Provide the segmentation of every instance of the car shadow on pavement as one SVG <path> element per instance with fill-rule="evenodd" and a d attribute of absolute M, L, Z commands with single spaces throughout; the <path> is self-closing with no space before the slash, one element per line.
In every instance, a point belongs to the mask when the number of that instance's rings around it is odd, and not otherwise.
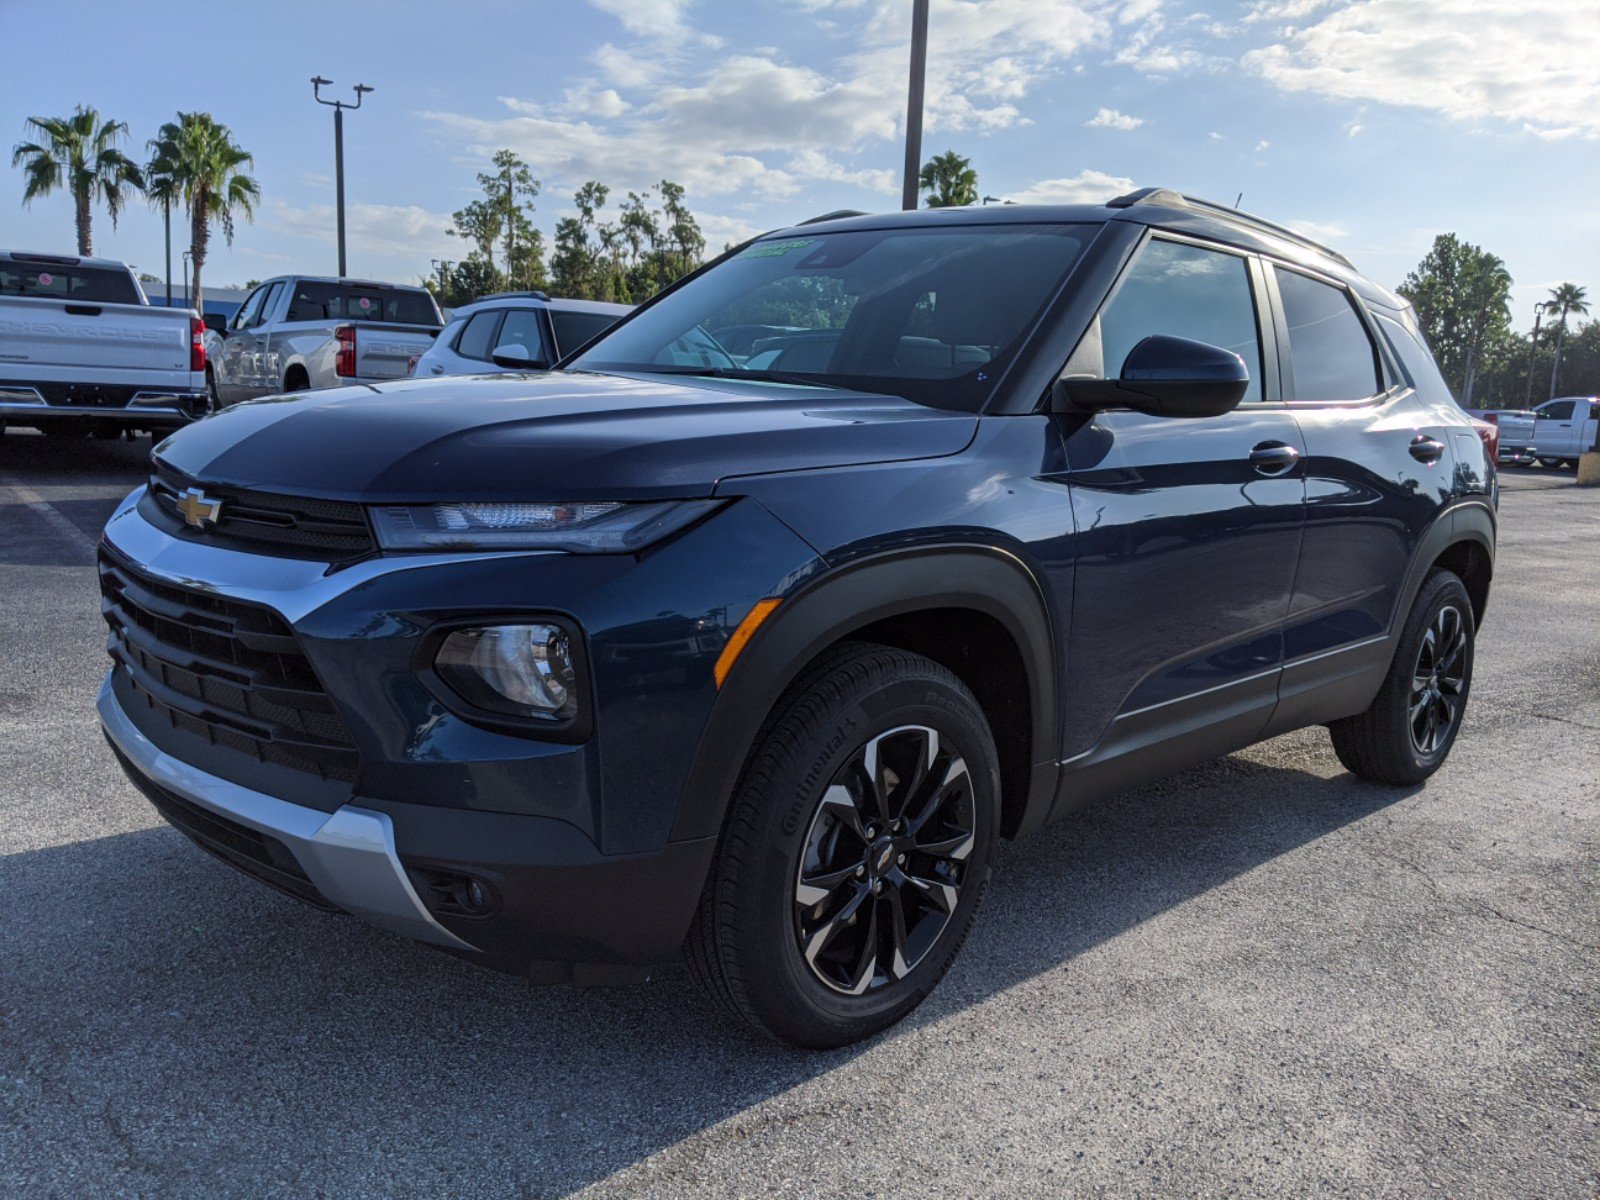
<path fill-rule="evenodd" d="M 45 1161 L 81 1180 L 111 1169 L 132 1193 L 554 1194 L 589 1184 L 888 1043 L 940 1036 L 965 1009 L 1041 973 L 1064 969 L 1098 945 L 1409 794 L 1234 756 L 1097 806 L 1080 817 L 1003 849 L 989 899 L 956 969 L 916 1015 L 875 1042 L 838 1053 L 798 1054 L 717 1022 L 676 966 L 648 985 L 613 989 L 536 988 L 279 896 L 210 859 L 164 826 L 10 856 L 3 863 L 6 949 L 0 960 L 0 1111 Z M 1093 1011 L 1063 1017 L 1071 1025 L 1095 1021 Z"/>

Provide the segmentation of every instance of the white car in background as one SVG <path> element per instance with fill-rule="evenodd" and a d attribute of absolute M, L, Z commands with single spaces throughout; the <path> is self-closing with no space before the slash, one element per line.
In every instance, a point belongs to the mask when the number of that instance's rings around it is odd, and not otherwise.
<path fill-rule="evenodd" d="M 417 378 L 458 374 L 483 374 L 544 369 L 599 335 L 631 310 L 631 306 L 606 302 L 551 298 L 539 291 L 505 293 L 487 297 L 455 310 L 448 325 L 412 365 L 410 373 Z"/>
<path fill-rule="evenodd" d="M 1580 396 L 1556 398 L 1536 407 L 1530 414 L 1504 415 L 1497 421 L 1501 434 L 1501 455 L 1516 451 L 1546 467 L 1576 466 L 1581 455 L 1595 446 L 1600 433 L 1600 398 Z"/>

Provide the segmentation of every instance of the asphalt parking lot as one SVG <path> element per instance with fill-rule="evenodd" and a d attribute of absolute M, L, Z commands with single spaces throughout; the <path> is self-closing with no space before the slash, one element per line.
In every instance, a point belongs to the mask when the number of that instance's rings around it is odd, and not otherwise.
<path fill-rule="evenodd" d="M 630 989 L 533 988 L 281 897 L 194 850 L 120 776 L 95 727 L 92 704 L 105 661 L 92 562 L 93 538 L 117 499 L 141 480 L 149 442 L 57 442 L 14 432 L 0 442 L 0 970 L 0 1194 L 11 1196 L 798 1195 L 1594 1197 L 1600 1189 L 1596 816 L 1600 806 L 1600 489 L 1576 489 L 1571 471 L 1507 472 L 1498 569 L 1466 726 L 1447 767 L 1422 789 L 1384 790 L 1342 773 L 1321 730 L 1293 734 L 1116 800 L 1003 851 L 986 909 L 950 977 L 911 1021 L 856 1050 L 807 1056 L 757 1041 L 714 1021 L 680 969 Z"/>

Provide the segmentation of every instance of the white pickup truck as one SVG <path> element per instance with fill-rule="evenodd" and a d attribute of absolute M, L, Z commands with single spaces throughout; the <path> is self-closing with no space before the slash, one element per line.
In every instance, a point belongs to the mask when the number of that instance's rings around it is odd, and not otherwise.
<path fill-rule="evenodd" d="M 381 382 L 406 376 L 411 360 L 428 349 L 444 323 L 432 294 L 420 287 L 327 277 L 285 276 L 267 280 L 250 293 L 230 322 L 207 314 L 207 385 L 218 407 L 261 396 L 308 389 Z"/>
<path fill-rule="evenodd" d="M 0 426 L 32 426 L 52 435 L 116 434 L 124 430 L 151 431 L 179 426 L 206 412 L 204 328 L 194 311 L 151 306 L 131 269 L 113 260 L 0 251 Z"/>
<path fill-rule="evenodd" d="M 1516 461 L 1536 460 L 1544 467 L 1575 466 L 1583 453 L 1596 447 L 1597 434 L 1600 430 L 1600 399 L 1593 397 L 1561 397 L 1537 406 L 1530 415 L 1504 414 L 1498 419 L 1501 458 Z"/>

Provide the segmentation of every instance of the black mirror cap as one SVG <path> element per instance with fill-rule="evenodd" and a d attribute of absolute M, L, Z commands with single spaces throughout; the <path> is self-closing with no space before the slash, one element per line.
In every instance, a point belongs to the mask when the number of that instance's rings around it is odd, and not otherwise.
<path fill-rule="evenodd" d="M 227 332 L 227 325 L 226 318 L 217 313 L 204 313 L 201 318 L 203 324 L 206 329 L 226 338 Z"/>
<path fill-rule="evenodd" d="M 1201 418 L 1222 415 L 1237 407 L 1249 387 L 1249 373 L 1243 359 L 1234 352 L 1199 341 L 1165 335 L 1152 335 L 1136 344 L 1125 359 L 1119 380 L 1062 378 L 1055 383 L 1052 407 L 1057 410 L 1094 411 L 1121 408 L 1172 418 Z"/>

